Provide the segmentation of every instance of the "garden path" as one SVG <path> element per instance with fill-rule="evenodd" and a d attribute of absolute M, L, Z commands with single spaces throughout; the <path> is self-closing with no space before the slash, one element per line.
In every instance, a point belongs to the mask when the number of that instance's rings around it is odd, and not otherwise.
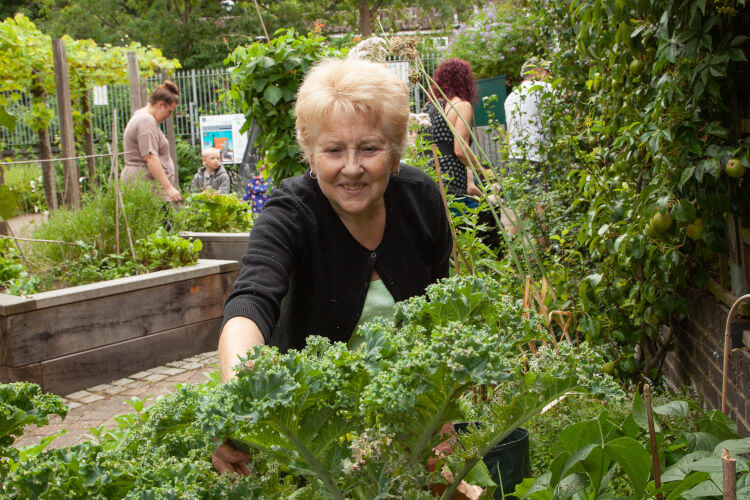
<path fill-rule="evenodd" d="M 39 224 L 45 220 L 47 216 L 44 214 L 38 213 L 40 214 L 25 214 L 14 217 L 7 221 L 16 237 L 31 237 L 32 232 Z"/>
<path fill-rule="evenodd" d="M 53 435 L 64 429 L 67 432 L 50 443 L 52 448 L 75 445 L 88 439 L 89 429 L 104 424 L 108 427 L 114 427 L 116 415 L 133 412 L 133 408 L 125 402 L 134 397 L 142 399 L 149 397 L 146 407 L 151 406 L 157 397 L 174 391 L 178 384 L 206 382 L 208 373 L 218 370 L 218 358 L 217 351 L 200 354 L 180 361 L 170 362 L 163 366 L 153 368 L 113 381 L 70 394 L 64 397 L 65 404 L 71 409 L 64 420 L 56 415 L 51 416 L 49 425 L 42 427 L 29 426 L 24 430 L 24 434 L 13 445 L 17 447 L 36 445 L 45 437 Z"/>

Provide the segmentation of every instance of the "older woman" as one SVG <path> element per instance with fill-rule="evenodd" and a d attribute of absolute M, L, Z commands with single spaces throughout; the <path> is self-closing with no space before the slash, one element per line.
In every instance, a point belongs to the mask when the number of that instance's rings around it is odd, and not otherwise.
<path fill-rule="evenodd" d="M 124 162 L 125 166 L 121 174 L 123 181 L 140 176 L 157 182 L 159 189 L 159 197 L 165 201 L 178 202 L 182 199 L 180 191 L 175 187 L 175 168 L 169 152 L 169 144 L 165 135 L 159 128 L 159 124 L 168 118 L 176 108 L 179 100 L 179 91 L 176 85 L 170 81 L 166 81 L 154 90 L 149 97 L 147 105 L 135 112 L 129 121 L 123 133 Z"/>
<path fill-rule="evenodd" d="M 429 100 L 422 111 L 430 116 L 431 125 L 426 131 L 427 135 L 426 139 L 434 142 L 441 153 L 439 160 L 441 171 L 452 178 L 446 185 L 446 191 L 458 196 L 475 195 L 479 197 L 482 193 L 475 183 L 471 168 L 472 164 L 478 168 L 478 161 L 468 146 L 471 144 L 470 128 L 473 118 L 473 108 L 472 103 L 476 98 L 476 81 L 470 64 L 466 61 L 455 58 L 449 58 L 441 63 L 436 69 L 433 76 L 434 84 L 431 89 L 434 99 Z"/>
<path fill-rule="evenodd" d="M 407 141 L 409 100 L 407 86 L 385 66 L 365 61 L 328 60 L 314 67 L 299 89 L 295 110 L 297 139 L 311 168 L 305 174 L 285 180 L 273 193 L 252 229 L 240 276 L 225 306 L 225 321 L 219 344 L 219 359 L 224 380 L 230 379 L 239 360 L 255 344 L 272 344 L 283 350 L 303 347 L 308 335 L 320 335 L 335 341 L 349 342 L 357 324 L 371 317 L 391 315 L 394 303 L 424 292 L 427 285 L 447 275 L 451 248 L 450 230 L 436 185 L 422 171 L 399 163 Z M 224 444 L 214 454 L 214 464 L 219 471 L 245 472 L 244 462 L 250 457 Z"/>

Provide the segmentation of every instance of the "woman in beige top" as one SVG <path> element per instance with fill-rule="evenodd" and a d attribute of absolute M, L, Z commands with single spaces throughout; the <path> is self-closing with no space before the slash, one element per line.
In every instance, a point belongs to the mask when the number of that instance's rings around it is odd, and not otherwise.
<path fill-rule="evenodd" d="M 160 188 L 159 197 L 165 201 L 178 202 L 182 200 L 181 192 L 174 186 L 175 176 L 175 168 L 169 150 L 169 144 L 166 137 L 160 129 L 158 125 L 171 115 L 178 103 L 179 97 L 179 91 L 176 85 L 170 81 L 166 81 L 154 90 L 149 97 L 147 105 L 135 112 L 129 121 L 123 133 L 124 162 L 125 166 L 121 174 L 121 179 L 127 180 L 140 176 L 149 180 L 155 180 Z"/>

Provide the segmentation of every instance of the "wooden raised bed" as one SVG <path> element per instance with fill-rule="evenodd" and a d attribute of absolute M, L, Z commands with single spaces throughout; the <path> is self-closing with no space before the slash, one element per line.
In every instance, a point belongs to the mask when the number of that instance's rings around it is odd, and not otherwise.
<path fill-rule="evenodd" d="M 22 381 L 38 382 L 45 391 L 64 395 L 169 362 L 216 349 L 223 315 L 223 302 L 230 291 L 239 266 L 237 261 L 199 260 L 196 265 L 19 297 L 0 293 L 0 382 Z"/>
<path fill-rule="evenodd" d="M 205 259 L 236 260 L 240 261 L 242 256 L 245 254 L 248 242 L 249 232 L 235 233 L 207 232 L 182 232 L 181 236 L 190 240 L 199 239 L 202 241 L 203 247 L 200 253 L 200 258 Z"/>

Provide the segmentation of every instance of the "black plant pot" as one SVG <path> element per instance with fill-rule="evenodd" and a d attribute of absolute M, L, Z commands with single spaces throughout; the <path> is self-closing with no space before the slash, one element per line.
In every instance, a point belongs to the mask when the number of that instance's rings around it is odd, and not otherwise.
<path fill-rule="evenodd" d="M 494 500 L 503 500 L 503 492 L 506 500 L 513 500 L 517 498 L 507 493 L 514 491 L 516 486 L 522 482 L 524 478 L 530 476 L 529 431 L 523 428 L 517 428 L 508 436 L 489 451 L 483 458 L 493 480 L 498 486 L 493 496 Z M 468 423 L 453 423 L 457 434 L 468 432 Z M 500 479 L 502 479 L 502 490 L 500 486 Z M 474 425 L 480 426 L 479 422 Z"/>

